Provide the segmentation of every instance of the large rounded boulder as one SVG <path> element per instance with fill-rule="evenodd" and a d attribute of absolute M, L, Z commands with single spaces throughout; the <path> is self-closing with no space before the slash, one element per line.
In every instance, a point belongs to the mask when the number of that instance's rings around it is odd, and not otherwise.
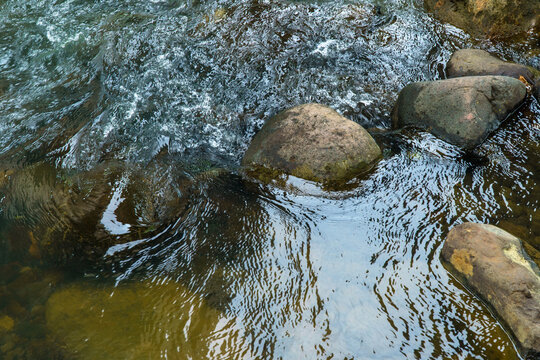
<path fill-rule="evenodd" d="M 491 132 L 495 130 L 505 118 L 526 99 L 526 86 L 518 80 L 507 76 L 472 76 L 466 77 L 428 82 L 418 82 L 407 85 L 400 93 L 392 114 L 393 126 L 397 128 L 409 125 L 418 127 L 427 130 L 443 140 L 469 150 L 483 142 Z"/>
<path fill-rule="evenodd" d="M 278 171 L 309 180 L 321 182 L 345 181 L 370 168 L 381 157 L 381 150 L 371 136 L 362 126 L 340 115 L 331 108 L 318 104 L 303 104 L 284 111 L 268 120 L 254 138 L 244 156 L 242 163 L 249 168 L 263 168 Z"/>
<path fill-rule="evenodd" d="M 470 290 L 488 304 L 498 317 L 508 329 L 517 341 L 518 348 L 524 357 L 534 359 L 540 359 L 540 270 L 525 252 L 519 239 L 507 232 L 497 227 L 490 225 L 471 223 L 466 223 L 454 227 L 449 233 L 441 251 L 441 259 L 447 270 L 451 273 Z"/>
<path fill-rule="evenodd" d="M 517 35 L 525 34 L 531 31 L 537 31 L 540 27 L 540 1 L 534 0 L 424 0 L 426 10 L 433 12 L 440 19 L 461 28 L 475 36 L 482 36 L 504 38 L 508 38 Z"/>

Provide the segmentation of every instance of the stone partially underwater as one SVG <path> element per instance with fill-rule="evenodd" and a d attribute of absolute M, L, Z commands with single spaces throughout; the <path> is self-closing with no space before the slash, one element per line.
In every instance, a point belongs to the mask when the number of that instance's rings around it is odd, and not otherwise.
<path fill-rule="evenodd" d="M 322 183 L 337 182 L 345 182 L 371 168 L 381 156 L 381 150 L 369 133 L 360 125 L 340 115 L 331 108 L 317 104 L 303 104 L 284 111 L 267 121 L 253 139 L 241 162 L 246 168 L 251 169 L 263 168 L 271 171 L 275 171 Z"/>
<path fill-rule="evenodd" d="M 478 49 L 460 49 L 453 53 L 447 64 L 446 71 L 448 78 L 452 78 L 468 76 L 500 75 L 512 77 L 518 79 L 533 89 L 535 97 L 538 99 L 540 98 L 540 71 L 532 67 L 516 63 L 501 60 L 486 51 Z"/>
<path fill-rule="evenodd" d="M 455 226 L 449 233 L 442 249 L 441 256 L 443 263 L 454 276 L 475 294 L 488 304 L 495 312 L 497 316 L 510 331 L 516 340 L 521 354 L 529 359 L 540 359 L 540 271 L 538 267 L 526 254 L 519 239 L 503 230 L 491 225 L 468 223 Z"/>
<path fill-rule="evenodd" d="M 418 82 L 407 85 L 400 93 L 396 104 L 392 112 L 392 121 L 394 129 L 409 125 L 421 128 L 448 142 L 467 150 L 471 150 L 482 143 L 506 118 L 513 111 L 525 100 L 527 93 L 525 85 L 518 80 L 505 76 L 469 76 L 452 79 L 424 82 Z"/>

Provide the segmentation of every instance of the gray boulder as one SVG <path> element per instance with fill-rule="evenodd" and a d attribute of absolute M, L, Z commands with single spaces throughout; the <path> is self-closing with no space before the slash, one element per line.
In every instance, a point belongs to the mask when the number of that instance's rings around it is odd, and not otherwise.
<path fill-rule="evenodd" d="M 303 104 L 284 111 L 267 121 L 254 138 L 244 156 L 242 164 L 249 169 L 257 169 L 262 168 L 285 173 L 309 180 L 321 182 L 345 181 L 370 168 L 381 157 L 381 150 L 367 131 L 360 125 L 345 118 L 329 107 L 317 104 Z"/>
<path fill-rule="evenodd" d="M 495 130 L 506 117 L 523 102 L 526 96 L 526 86 L 518 80 L 504 76 L 472 76 L 428 82 L 418 82 L 407 85 L 400 93 L 396 104 L 392 112 L 393 127 L 401 127 L 409 125 L 415 126 L 429 131 L 439 138 L 468 150 L 473 148 L 483 142 L 491 132 Z"/>
<path fill-rule="evenodd" d="M 486 302 L 512 334 L 520 352 L 524 357 L 536 359 L 540 358 L 540 271 L 538 267 L 526 254 L 519 239 L 503 230 L 491 225 L 468 223 L 455 226 L 449 233 L 442 249 L 441 259 L 447 270 L 476 295 Z"/>
<path fill-rule="evenodd" d="M 536 88 L 540 83 L 540 71 L 528 66 L 511 62 L 502 61 L 484 50 L 476 49 L 462 49 L 456 51 L 451 57 L 446 68 L 448 78 L 462 77 L 467 76 L 501 75 L 515 78 L 527 83 L 532 87 Z"/>

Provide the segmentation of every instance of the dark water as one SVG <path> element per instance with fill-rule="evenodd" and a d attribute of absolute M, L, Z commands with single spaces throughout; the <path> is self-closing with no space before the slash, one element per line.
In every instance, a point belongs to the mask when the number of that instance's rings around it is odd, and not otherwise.
<path fill-rule="evenodd" d="M 456 48 L 480 47 L 506 59 L 539 66 L 539 45 L 533 36 L 506 44 L 478 40 L 425 14 L 420 3 L 396 0 L 293 2 L 267 1 L 0 1 L 0 359 L 518 359 L 509 337 L 483 305 L 447 274 L 438 259 L 443 240 L 451 226 L 470 220 L 498 225 L 525 240 L 528 251 L 536 258 L 540 249 L 540 106 L 532 97 L 472 157 L 426 133 L 410 130 L 390 132 L 389 114 L 399 90 L 409 82 L 443 78 L 445 63 Z M 266 119 L 284 108 L 306 102 L 325 103 L 372 131 L 386 157 L 350 190 L 327 192 L 299 179 L 290 179 L 293 190 L 262 184 L 243 176 L 238 164 L 250 140 Z"/>

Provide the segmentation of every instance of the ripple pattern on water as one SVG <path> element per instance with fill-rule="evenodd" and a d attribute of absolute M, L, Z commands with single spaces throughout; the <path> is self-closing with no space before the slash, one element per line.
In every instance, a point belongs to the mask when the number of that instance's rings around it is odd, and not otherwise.
<path fill-rule="evenodd" d="M 35 359 L 36 349 L 47 348 L 59 358 L 99 358 L 103 349 L 122 359 L 142 353 L 154 358 L 299 359 L 518 359 L 508 335 L 482 304 L 445 271 L 439 260 L 440 247 L 451 226 L 468 221 L 493 223 L 522 238 L 532 255 L 540 251 L 540 106 L 532 97 L 473 154 L 467 154 L 425 132 L 415 130 L 391 131 L 389 114 L 400 89 L 411 81 L 442 79 L 446 62 L 454 49 L 473 46 L 488 49 L 503 58 L 539 65 L 535 41 L 507 44 L 471 38 L 461 30 L 433 19 L 418 3 L 410 0 L 324 1 L 140 1 L 26 0 L 0 2 L 0 292 L 0 356 Z M 299 179 L 290 179 L 288 190 L 248 179 L 236 168 L 250 140 L 266 119 L 287 107 L 307 102 L 323 103 L 373 131 L 386 157 L 348 191 L 327 192 Z M 59 281 L 46 267 L 76 263 Z"/>

